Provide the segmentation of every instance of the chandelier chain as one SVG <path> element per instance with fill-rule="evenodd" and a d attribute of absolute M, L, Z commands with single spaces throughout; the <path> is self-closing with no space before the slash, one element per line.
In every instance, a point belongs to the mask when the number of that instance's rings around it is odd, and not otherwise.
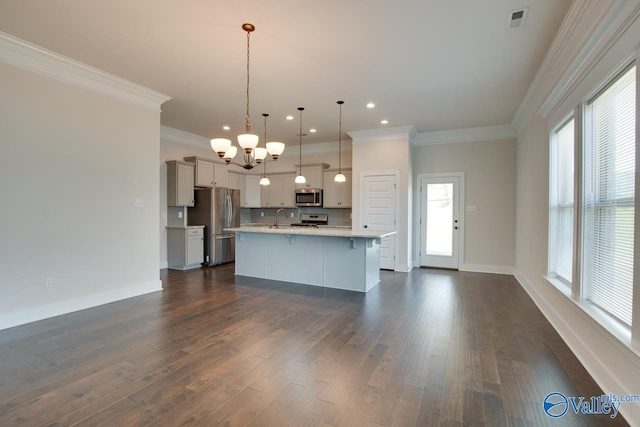
<path fill-rule="evenodd" d="M 245 125 L 246 133 L 250 133 L 250 101 L 249 97 L 250 79 L 250 31 L 247 31 L 247 60 L 246 69 L 247 73 L 246 84 L 246 108 Z"/>

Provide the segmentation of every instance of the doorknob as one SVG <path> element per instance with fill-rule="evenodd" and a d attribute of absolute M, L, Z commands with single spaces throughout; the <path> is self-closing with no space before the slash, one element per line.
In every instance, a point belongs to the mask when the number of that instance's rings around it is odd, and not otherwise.
<path fill-rule="evenodd" d="M 368 228 L 368 225 L 364 225 L 364 228 Z"/>

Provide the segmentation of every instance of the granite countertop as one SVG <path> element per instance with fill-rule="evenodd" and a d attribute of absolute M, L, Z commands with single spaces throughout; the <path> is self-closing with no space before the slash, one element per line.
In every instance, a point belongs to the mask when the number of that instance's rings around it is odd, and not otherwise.
<path fill-rule="evenodd" d="M 271 228 L 268 226 L 259 226 L 253 225 L 251 226 L 245 226 L 234 228 L 226 228 L 225 231 L 254 233 L 273 234 L 298 235 L 328 237 L 364 238 L 382 238 L 397 233 L 393 231 L 355 230 L 348 228 L 335 228 L 331 227 L 323 228 L 299 227 L 292 227 L 284 225 L 277 229 L 275 227 Z"/>

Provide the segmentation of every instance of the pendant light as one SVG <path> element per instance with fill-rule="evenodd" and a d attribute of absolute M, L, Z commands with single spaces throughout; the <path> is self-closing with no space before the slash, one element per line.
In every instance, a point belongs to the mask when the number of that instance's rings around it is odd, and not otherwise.
<path fill-rule="evenodd" d="M 346 182 L 346 176 L 342 173 L 341 168 L 341 147 L 342 125 L 342 106 L 344 103 L 344 101 L 337 101 L 340 110 L 339 117 L 339 169 L 338 173 L 334 176 L 334 181 L 338 183 L 342 183 Z"/>
<path fill-rule="evenodd" d="M 264 165 L 264 170 L 263 175 L 260 180 L 259 183 L 260 185 L 265 186 L 270 185 L 270 181 L 268 177 L 266 175 L 266 164 L 267 162 L 265 160 Z M 267 140 L 267 117 L 270 115 L 266 113 L 263 113 L 264 121 L 264 138 L 266 142 Z"/>
<path fill-rule="evenodd" d="M 237 136 L 238 144 L 243 151 L 244 164 L 234 162 L 233 159 L 237 153 L 237 147 L 231 145 L 231 140 L 224 138 L 215 138 L 210 141 L 211 147 L 218 155 L 219 157 L 224 159 L 227 164 L 232 163 L 248 170 L 253 168 L 256 164 L 260 164 L 270 154 L 273 160 L 277 160 L 279 156 L 283 153 L 285 146 L 282 142 L 267 143 L 265 148 L 258 148 L 259 136 L 251 133 L 250 112 L 250 99 L 249 95 L 250 81 L 250 35 L 255 29 L 255 25 L 248 23 L 244 23 L 241 28 L 247 33 L 247 50 L 246 73 L 246 103 L 245 126 L 245 133 Z"/>
<path fill-rule="evenodd" d="M 302 174 L 302 135 L 303 137 L 302 128 L 302 111 L 305 109 L 302 107 L 297 107 L 300 112 L 300 118 L 299 141 L 300 155 L 299 160 L 300 166 L 299 174 L 296 176 L 295 181 L 296 184 L 304 184 L 306 183 L 306 179 Z"/>

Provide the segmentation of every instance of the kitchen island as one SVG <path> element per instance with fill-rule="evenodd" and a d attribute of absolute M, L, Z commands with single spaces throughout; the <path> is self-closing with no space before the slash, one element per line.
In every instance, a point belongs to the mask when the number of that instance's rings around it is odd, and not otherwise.
<path fill-rule="evenodd" d="M 226 229 L 236 233 L 235 262 L 235 271 L 236 275 L 356 291 L 367 292 L 380 281 L 379 264 L 379 246 L 382 238 L 394 234 L 395 231 L 387 232 L 363 230 L 353 230 L 349 228 L 292 228 L 288 227 L 272 228 L 265 226 L 248 226 Z"/>

